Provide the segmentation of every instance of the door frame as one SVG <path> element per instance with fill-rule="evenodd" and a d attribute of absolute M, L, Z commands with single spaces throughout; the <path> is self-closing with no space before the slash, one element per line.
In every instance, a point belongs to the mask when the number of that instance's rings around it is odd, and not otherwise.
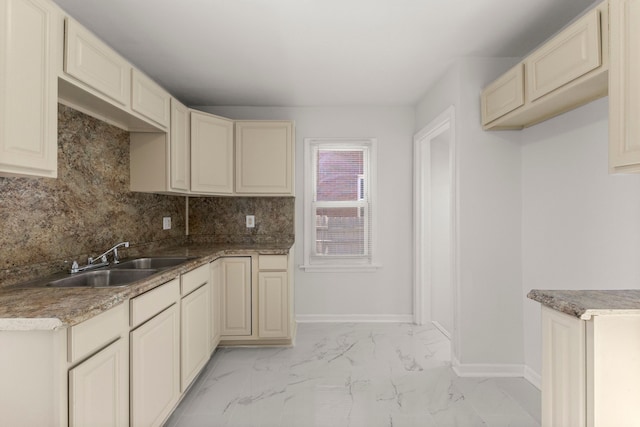
<path fill-rule="evenodd" d="M 452 105 L 414 135 L 414 287 L 414 323 L 419 324 L 425 324 L 432 321 L 431 304 L 431 291 L 430 264 L 431 251 L 430 238 L 431 234 L 430 221 L 425 220 L 424 213 L 429 211 L 431 207 L 430 168 L 430 143 L 445 132 L 449 131 L 449 181 L 451 193 L 450 202 L 450 248 L 453 321 L 452 342 L 454 349 L 458 349 L 457 341 L 459 320 L 459 282 L 458 197 L 457 147 L 455 129 L 455 107 Z"/>

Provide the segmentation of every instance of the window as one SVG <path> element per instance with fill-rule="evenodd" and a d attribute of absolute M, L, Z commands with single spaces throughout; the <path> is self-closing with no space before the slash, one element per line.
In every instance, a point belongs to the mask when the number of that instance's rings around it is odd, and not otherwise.
<path fill-rule="evenodd" d="M 305 182 L 305 270 L 310 271 L 368 269 L 376 266 L 374 262 L 375 250 L 374 216 L 375 208 L 375 139 L 338 139 L 306 138 L 305 143 L 306 176 Z"/>

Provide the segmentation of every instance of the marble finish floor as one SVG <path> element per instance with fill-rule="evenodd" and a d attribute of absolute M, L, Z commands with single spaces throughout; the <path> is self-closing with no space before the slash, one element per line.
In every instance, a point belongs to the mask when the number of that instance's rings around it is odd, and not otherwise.
<path fill-rule="evenodd" d="M 540 392 L 523 378 L 458 378 L 450 367 L 449 341 L 434 327 L 408 324 L 299 324 L 296 346 L 291 348 L 219 348 L 167 423 L 168 427 L 224 426 L 233 427 L 305 427 L 309 426 L 346 427 L 400 427 L 404 426 L 437 427 L 457 426 L 526 427 L 540 426 Z"/>

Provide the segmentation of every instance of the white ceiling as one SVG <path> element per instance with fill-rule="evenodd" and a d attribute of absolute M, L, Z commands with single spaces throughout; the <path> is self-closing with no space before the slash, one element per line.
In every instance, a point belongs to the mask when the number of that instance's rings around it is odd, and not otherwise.
<path fill-rule="evenodd" d="M 457 56 L 523 56 L 592 4 L 592 0 L 55 0 L 61 7 L 181 100 L 190 105 L 315 106 L 352 105 L 414 105 Z"/>

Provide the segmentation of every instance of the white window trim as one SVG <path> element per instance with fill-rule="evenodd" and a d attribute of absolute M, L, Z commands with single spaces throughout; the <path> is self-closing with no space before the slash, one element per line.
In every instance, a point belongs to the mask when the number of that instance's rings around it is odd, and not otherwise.
<path fill-rule="evenodd" d="M 378 262 L 378 251 L 377 180 L 377 139 L 373 138 L 304 138 L 304 195 L 303 199 L 304 209 L 304 235 L 303 239 L 304 255 L 304 264 L 299 267 L 307 272 L 372 272 L 382 267 Z M 345 148 L 345 143 L 369 147 L 369 186 L 368 190 L 371 208 L 371 255 L 370 260 L 365 260 L 361 257 L 355 258 L 350 263 L 347 257 L 339 261 L 335 258 L 328 258 L 325 263 L 310 262 L 312 251 L 312 245 L 315 245 L 315 222 L 313 212 L 314 189 L 311 174 L 314 169 L 312 147 L 317 144 L 323 144 L 323 148 Z"/>

